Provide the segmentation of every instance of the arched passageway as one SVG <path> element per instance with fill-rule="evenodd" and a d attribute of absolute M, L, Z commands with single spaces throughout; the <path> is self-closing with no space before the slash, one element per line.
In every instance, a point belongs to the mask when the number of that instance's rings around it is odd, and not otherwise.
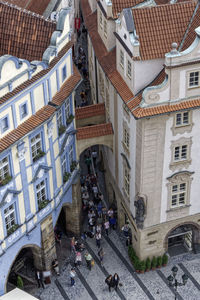
<path fill-rule="evenodd" d="M 188 223 L 190 224 L 185 223 L 187 224 L 182 224 L 173 228 L 167 235 L 164 242 L 165 244 L 165 248 L 171 256 L 173 256 L 184 253 L 185 252 L 194 251 L 195 253 L 200 251 L 200 229 L 198 225 L 193 223 Z"/>

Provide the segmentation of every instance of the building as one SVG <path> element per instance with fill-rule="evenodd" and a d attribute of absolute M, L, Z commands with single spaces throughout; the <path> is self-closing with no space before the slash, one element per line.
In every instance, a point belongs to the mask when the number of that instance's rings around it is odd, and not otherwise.
<path fill-rule="evenodd" d="M 77 69 L 73 66 L 72 55 L 73 37 L 70 30 L 68 9 L 62 9 L 57 23 L 53 22 L 31 12 L 1 1 L 0 3 L 1 15 L 0 20 L 1 24 L 0 73 L 0 171 L 0 295 L 4 294 L 9 274 L 17 257 L 22 250 L 27 249 L 32 251 L 35 267 L 44 270 L 49 270 L 53 259 L 56 255 L 54 229 L 62 208 L 66 219 L 66 228 L 79 233 L 79 217 L 80 205 L 76 204 L 78 200 L 79 184 L 77 180 L 78 168 L 76 150 L 76 144 L 74 116 L 74 92 L 81 79 Z"/>
<path fill-rule="evenodd" d="M 197 200 L 199 191 L 198 181 L 199 177 L 198 153 L 199 141 L 198 125 L 199 113 L 199 56 L 198 52 L 199 42 L 199 3 L 192 1 L 161 5 L 159 1 L 154 2 L 126 1 L 97 1 L 97 9 L 90 5 L 91 1 L 81 0 L 81 6 L 88 31 L 88 41 L 89 71 L 91 80 L 92 96 L 95 103 L 105 103 L 106 113 L 106 120 L 112 123 L 114 132 L 113 143 L 113 151 L 107 147 L 101 146 L 101 155 L 104 165 L 109 201 L 117 206 L 119 227 L 128 221 L 131 226 L 133 245 L 140 259 L 161 255 L 167 251 L 171 254 L 178 244 L 179 249 L 199 251 L 200 241 L 199 237 L 200 207 Z"/>

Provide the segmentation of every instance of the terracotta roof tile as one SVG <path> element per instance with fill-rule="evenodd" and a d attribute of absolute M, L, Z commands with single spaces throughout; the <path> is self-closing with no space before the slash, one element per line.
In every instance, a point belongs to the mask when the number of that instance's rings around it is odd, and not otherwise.
<path fill-rule="evenodd" d="M 75 111 L 75 116 L 76 120 L 82 119 L 86 118 L 100 115 L 104 115 L 105 113 L 105 105 L 104 103 L 100 103 L 98 104 L 90 105 L 85 107 L 77 108 Z"/>
<path fill-rule="evenodd" d="M 188 48 L 192 43 L 196 37 L 195 29 L 200 26 L 200 6 L 199 6 L 193 19 L 188 31 L 187 35 L 183 43 L 183 47 L 182 45 L 181 50 L 182 51 Z M 199 5 L 199 3 L 197 4 Z"/>
<path fill-rule="evenodd" d="M 42 15 L 47 7 L 50 1 L 50 0 L 17 0 L 8 0 L 4 1 L 7 2 L 11 4 L 16 5 L 24 9 L 26 9 L 38 14 Z"/>
<path fill-rule="evenodd" d="M 133 7 L 138 4 L 144 2 L 144 0 L 112 0 L 112 6 L 113 18 L 118 18 L 118 14 L 121 13 L 124 8 L 129 8 Z"/>
<path fill-rule="evenodd" d="M 107 124 L 103 124 L 97 125 L 89 126 L 77 129 L 77 136 L 76 134 L 77 140 L 86 139 L 103 136 L 113 134 L 112 124 L 110 123 L 105 123 Z"/>
<path fill-rule="evenodd" d="M 0 42 L 0 56 L 8 54 L 30 61 L 37 60 L 42 60 L 43 53 L 49 45 L 52 34 L 56 29 L 56 23 L 51 21 L 47 20 L 40 16 L 30 12 L 6 3 L 0 0 Z"/>
<path fill-rule="evenodd" d="M 43 70 L 36 75 L 31 78 L 31 79 L 26 81 L 16 88 L 11 92 L 8 93 L 4 96 L 0 98 L 0 105 L 4 103 L 13 97 L 21 91 L 24 90 L 38 80 L 43 76 L 49 72 L 56 64 L 67 51 L 73 46 L 74 41 L 73 37 L 72 40 L 69 42 L 67 44 L 58 54 L 58 56 L 54 58 L 51 62 L 49 66 L 46 70 Z"/>
<path fill-rule="evenodd" d="M 56 110 L 56 108 L 49 105 L 47 105 L 41 109 L 34 115 L 33 115 L 26 121 L 20 125 L 15 129 L 2 138 L 0 140 L 0 152 L 4 151 L 6 149 L 16 142 L 24 136 L 49 119 L 53 114 Z"/>
<path fill-rule="evenodd" d="M 56 93 L 54 97 L 53 97 L 51 102 L 59 106 L 62 105 L 62 104 L 66 99 L 72 92 L 80 81 L 81 79 L 80 73 L 79 72 L 75 66 L 74 64 L 74 71 L 73 75 L 71 75 L 67 81 L 63 84 L 60 90 Z"/>
<path fill-rule="evenodd" d="M 140 48 L 140 55 L 142 60 L 147 60 L 159 58 L 163 58 L 165 54 L 171 50 L 171 45 L 174 41 L 179 45 L 183 38 L 189 23 L 194 11 L 196 4 L 192 1 L 188 2 L 184 2 L 178 3 L 172 5 L 170 4 L 151 7 L 142 8 L 136 9 L 137 8 L 132 9 L 133 17 L 137 35 L 139 36 Z"/>

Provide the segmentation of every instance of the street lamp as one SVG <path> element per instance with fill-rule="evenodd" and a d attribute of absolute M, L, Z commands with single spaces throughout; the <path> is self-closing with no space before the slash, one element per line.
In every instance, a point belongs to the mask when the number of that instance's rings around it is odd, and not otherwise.
<path fill-rule="evenodd" d="M 170 287 L 174 287 L 175 289 L 175 300 L 177 299 L 176 296 L 177 291 L 177 287 L 180 286 L 186 285 L 186 284 L 188 280 L 188 276 L 185 274 L 182 275 L 182 283 L 177 281 L 176 276 L 178 271 L 178 267 L 175 266 L 171 269 L 172 273 L 169 277 L 168 275 L 167 281 L 168 279 L 169 285 Z"/>

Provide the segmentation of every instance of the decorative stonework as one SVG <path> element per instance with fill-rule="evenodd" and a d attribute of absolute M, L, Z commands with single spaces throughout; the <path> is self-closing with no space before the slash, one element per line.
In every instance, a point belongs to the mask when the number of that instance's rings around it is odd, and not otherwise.
<path fill-rule="evenodd" d="M 24 160 L 25 158 L 25 154 L 27 151 L 27 147 L 25 147 L 19 150 L 18 151 L 18 157 L 20 162 Z"/>
<path fill-rule="evenodd" d="M 48 138 L 51 138 L 53 134 L 54 124 L 55 123 L 50 123 L 50 124 L 47 130 Z"/>

